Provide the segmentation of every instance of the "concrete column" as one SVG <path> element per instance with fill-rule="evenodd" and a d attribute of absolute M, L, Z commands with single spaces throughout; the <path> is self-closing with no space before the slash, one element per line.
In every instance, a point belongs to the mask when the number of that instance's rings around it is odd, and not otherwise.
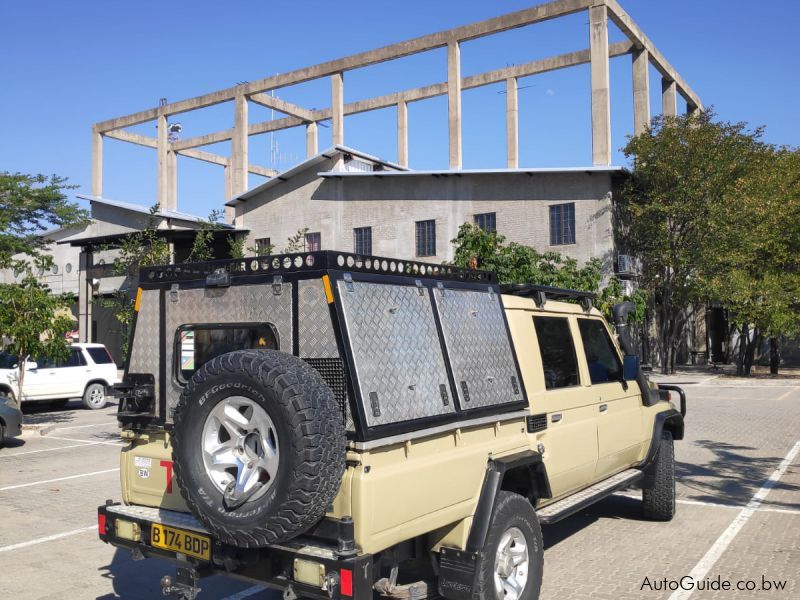
<path fill-rule="evenodd" d="M 397 104 L 397 159 L 399 164 L 405 167 L 408 167 L 408 113 L 407 104 L 404 100 Z"/>
<path fill-rule="evenodd" d="M 506 110 L 507 142 L 507 168 L 518 168 L 518 88 L 517 79 L 513 77 L 506 80 Z"/>
<path fill-rule="evenodd" d="M 168 210 L 177 210 L 177 154 L 173 151 L 168 149 L 166 159 L 166 195 L 165 202 L 161 207 Z"/>
<path fill-rule="evenodd" d="M 92 332 L 92 306 L 93 293 L 92 278 L 89 272 L 93 264 L 93 256 L 91 250 L 83 250 L 79 256 L 78 275 L 79 279 L 78 284 L 78 317 L 79 341 L 84 343 L 91 342 Z"/>
<path fill-rule="evenodd" d="M 693 103 L 691 101 L 687 100 L 687 104 L 686 113 L 691 116 L 696 116 L 699 111 L 699 107 Z"/>
<path fill-rule="evenodd" d="M 673 117 L 677 116 L 677 89 L 676 82 L 662 77 L 662 114 L 666 117 Z"/>
<path fill-rule="evenodd" d="M 306 125 L 306 155 L 308 159 L 318 154 L 318 126 L 316 122 L 311 122 Z"/>
<path fill-rule="evenodd" d="M 343 74 L 342 72 L 331 75 L 332 103 L 332 141 L 333 145 L 344 145 L 344 107 L 343 84 Z"/>
<path fill-rule="evenodd" d="M 93 130 L 92 137 L 92 195 L 97 196 L 102 196 L 103 172 L 103 134 Z"/>
<path fill-rule="evenodd" d="M 167 131 L 168 127 L 166 114 L 157 116 L 157 202 L 160 208 L 165 208 L 168 204 L 168 161 L 167 157 L 169 145 Z"/>
<path fill-rule="evenodd" d="M 224 197 L 226 202 L 233 198 L 232 177 L 231 173 L 232 169 L 230 165 L 226 165 L 224 168 Z M 235 216 L 235 207 L 224 206 L 224 215 L 225 223 L 232 224 Z"/>
<path fill-rule="evenodd" d="M 611 160 L 610 115 L 610 94 L 608 40 L 607 13 L 607 5 L 590 6 L 590 47 L 591 69 L 592 139 L 592 157 L 594 165 L 609 165 Z"/>
<path fill-rule="evenodd" d="M 248 105 L 247 98 L 241 93 L 236 95 L 235 100 L 234 129 L 232 144 L 231 167 L 231 189 L 234 197 L 248 190 L 248 167 L 249 163 L 248 152 Z"/>
<path fill-rule="evenodd" d="M 646 130 L 650 121 L 650 101 L 649 78 L 649 52 L 645 49 L 635 50 L 632 54 L 633 81 L 634 135 L 638 136 Z"/>
<path fill-rule="evenodd" d="M 459 42 L 449 42 L 448 47 L 448 115 L 449 137 L 449 164 L 451 169 L 462 169 L 462 154 L 461 81 L 460 46 Z"/>

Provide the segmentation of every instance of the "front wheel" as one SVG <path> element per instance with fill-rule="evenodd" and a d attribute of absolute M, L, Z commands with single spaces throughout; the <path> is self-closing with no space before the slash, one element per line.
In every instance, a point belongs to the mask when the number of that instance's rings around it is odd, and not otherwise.
<path fill-rule="evenodd" d="M 654 477 L 654 483 L 651 487 L 643 489 L 643 513 L 646 518 L 659 521 L 669 521 L 674 517 L 676 506 L 675 471 L 674 456 L 674 445 L 671 432 L 665 430 L 660 441 L 657 458 L 650 468 Z"/>
<path fill-rule="evenodd" d="M 86 388 L 83 397 L 83 404 L 85 408 L 93 410 L 101 409 L 106 406 L 105 386 L 100 383 L 91 383 Z"/>
<path fill-rule="evenodd" d="M 539 598 L 543 572 L 543 543 L 541 530 L 537 516 L 530 502 L 520 495 L 502 490 L 498 495 L 484 549 L 476 570 L 476 578 L 473 594 L 474 600 L 535 600 Z"/>

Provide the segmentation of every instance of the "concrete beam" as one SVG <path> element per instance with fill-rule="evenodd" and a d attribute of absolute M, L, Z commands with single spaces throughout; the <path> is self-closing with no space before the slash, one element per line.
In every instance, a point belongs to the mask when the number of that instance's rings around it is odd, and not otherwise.
<path fill-rule="evenodd" d="M 402 101 L 397 104 L 397 160 L 399 165 L 406 167 L 408 166 L 408 109 L 406 101 Z"/>
<path fill-rule="evenodd" d="M 225 167 L 230 165 L 230 159 L 222 156 L 201 150 L 191 149 L 178 151 L 177 154 L 205 162 L 218 165 Z"/>
<path fill-rule="evenodd" d="M 447 59 L 448 77 L 447 83 L 448 95 L 448 119 L 449 141 L 449 165 L 451 169 L 462 169 L 462 126 L 461 103 L 461 86 L 462 82 L 461 73 L 460 46 L 458 41 L 451 41 L 448 45 Z"/>
<path fill-rule="evenodd" d="M 235 98 L 234 129 L 232 146 L 231 163 L 232 188 L 234 196 L 240 194 L 246 191 L 248 186 L 247 176 L 248 172 L 248 137 L 249 133 L 248 118 L 248 106 L 247 99 L 242 92 Z"/>
<path fill-rule="evenodd" d="M 666 117 L 673 117 L 677 116 L 677 86 L 675 81 L 662 78 L 662 115 Z"/>
<path fill-rule="evenodd" d="M 340 145 L 344 144 L 344 105 L 343 82 L 343 74 L 340 72 L 331 75 L 331 88 L 332 142 L 333 145 Z"/>
<path fill-rule="evenodd" d="M 157 124 L 157 201 L 160 208 L 165 209 L 168 203 L 168 176 L 167 154 L 169 149 L 167 116 L 164 114 L 158 115 Z"/>
<path fill-rule="evenodd" d="M 290 116 L 294 116 L 307 121 L 313 121 L 313 111 L 304 108 L 300 106 L 280 99 L 265 93 L 258 93 L 250 96 L 249 99 L 255 103 L 278 111 Z"/>
<path fill-rule="evenodd" d="M 92 135 L 92 184 L 91 182 L 92 195 L 99 197 L 102 196 L 103 178 L 103 135 L 94 129 Z"/>
<path fill-rule="evenodd" d="M 246 96 L 346 71 L 379 63 L 446 46 L 451 42 L 465 41 L 582 11 L 589 7 L 596 0 L 558 0 L 549 3 L 518 11 L 483 21 L 420 37 L 305 68 L 277 75 L 192 98 L 168 104 L 163 107 L 151 109 L 97 123 L 97 127 L 100 132 L 121 128 L 156 119 L 159 113 L 170 115 L 197 109 L 232 100 L 241 90 Z"/>
<path fill-rule="evenodd" d="M 518 145 L 518 87 L 516 78 L 511 77 L 506 80 L 506 130 L 507 152 L 507 168 L 518 168 L 519 164 L 518 159 L 519 150 Z"/>
<path fill-rule="evenodd" d="M 646 131 L 650 121 L 650 99 L 649 76 L 649 52 L 645 49 L 633 51 L 632 59 L 633 95 L 634 123 L 634 135 L 637 136 Z"/>
<path fill-rule="evenodd" d="M 610 93 L 609 70 L 607 16 L 607 7 L 603 4 L 590 8 L 591 91 L 592 131 L 592 159 L 594 165 L 609 165 L 611 161 L 610 112 Z"/>
<path fill-rule="evenodd" d="M 231 162 L 229 158 L 212 153 L 196 149 L 176 150 L 174 144 L 169 147 L 179 155 L 222 166 L 228 166 Z M 157 148 L 157 139 L 123 130 L 114 130 L 106 133 L 105 136 L 110 138 L 151 148 Z"/>
<path fill-rule="evenodd" d="M 692 103 L 691 101 L 687 100 L 686 114 L 693 116 L 697 114 L 700 110 L 698 106 Z"/>
<path fill-rule="evenodd" d="M 270 178 L 277 176 L 279 174 L 276 170 L 265 167 L 258 165 L 250 164 L 248 167 L 248 172 L 251 173 Z"/>
<path fill-rule="evenodd" d="M 316 122 L 311 122 L 306 125 L 306 157 L 310 158 L 318 154 L 318 126 Z"/>
<path fill-rule="evenodd" d="M 228 129 L 226 130 L 176 141 L 171 144 L 172 148 L 178 151 L 221 142 L 231 140 L 234 135 L 234 129 Z"/>
<path fill-rule="evenodd" d="M 270 132 L 282 130 L 306 124 L 305 120 L 295 117 L 285 117 L 285 118 L 270 120 L 251 124 L 248 129 L 248 135 L 252 136 Z"/>
<path fill-rule="evenodd" d="M 624 10 L 617 0 L 603 0 L 608 7 L 609 17 L 620 30 L 632 41 L 640 45 L 649 52 L 651 62 L 664 78 L 675 80 L 679 92 L 701 110 L 703 106 L 699 97 L 692 89 L 639 27 Z"/>

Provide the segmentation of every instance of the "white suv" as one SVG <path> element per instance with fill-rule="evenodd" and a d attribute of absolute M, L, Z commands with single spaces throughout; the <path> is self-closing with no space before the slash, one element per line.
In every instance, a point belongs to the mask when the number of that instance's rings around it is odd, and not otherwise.
<path fill-rule="evenodd" d="M 71 398 L 82 397 L 84 407 L 91 409 L 100 409 L 106 405 L 105 387 L 119 382 L 117 367 L 104 345 L 87 343 L 75 343 L 70 346 L 70 353 L 66 359 L 54 361 L 45 359 L 26 363 L 22 402 L 41 401 L 55 401 L 63 405 Z M 17 375 L 16 360 L 6 354 L 0 362 L 0 395 L 15 395 L 17 388 Z"/>

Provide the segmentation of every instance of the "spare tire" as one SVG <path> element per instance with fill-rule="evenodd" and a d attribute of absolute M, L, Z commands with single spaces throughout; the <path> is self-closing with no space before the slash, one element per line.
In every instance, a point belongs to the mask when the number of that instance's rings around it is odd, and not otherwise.
<path fill-rule="evenodd" d="M 184 390 L 175 411 L 172 444 L 175 477 L 181 493 L 193 514 L 222 542 L 242 547 L 259 547 L 288 540 L 304 532 L 322 518 L 338 492 L 345 466 L 345 436 L 342 422 L 333 393 L 315 370 L 299 358 L 273 350 L 248 350 L 228 353 L 209 361 L 193 375 Z"/>

